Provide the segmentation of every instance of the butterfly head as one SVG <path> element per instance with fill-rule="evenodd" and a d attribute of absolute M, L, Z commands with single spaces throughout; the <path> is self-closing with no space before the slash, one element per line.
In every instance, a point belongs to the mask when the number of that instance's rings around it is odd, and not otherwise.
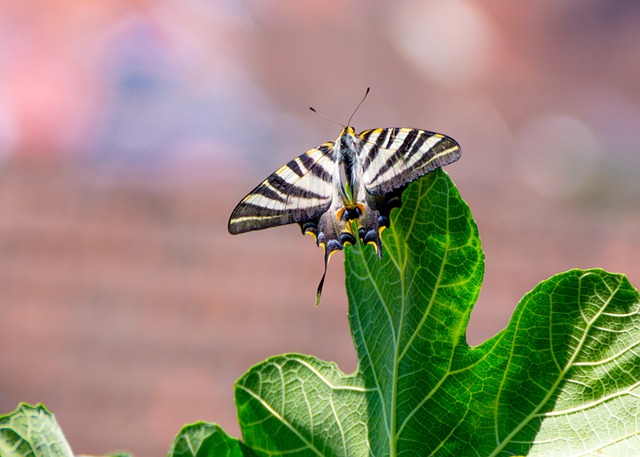
<path fill-rule="evenodd" d="M 353 138 L 355 138 L 355 130 L 351 125 L 344 127 L 341 133 L 341 136 L 349 136 Z"/>
<path fill-rule="evenodd" d="M 340 135 L 338 142 L 342 149 L 353 149 L 356 139 L 355 132 L 354 128 L 350 126 L 345 126 Z"/>

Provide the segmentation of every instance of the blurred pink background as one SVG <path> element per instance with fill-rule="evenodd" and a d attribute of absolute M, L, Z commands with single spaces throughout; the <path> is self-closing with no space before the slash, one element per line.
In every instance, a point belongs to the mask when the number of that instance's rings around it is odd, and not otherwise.
<path fill-rule="evenodd" d="M 587 0 L 521 2 L 456 0 L 346 1 L 149 1 L 3 0 L 0 13 L 0 413 L 13 410 L 19 401 L 42 402 L 55 413 L 75 453 L 101 454 L 123 448 L 139 456 L 164 456 L 181 425 L 198 420 L 214 421 L 238 437 L 232 385 L 250 366 L 280 352 L 303 352 L 336 362 L 347 373 L 357 368 L 349 332 L 341 253 L 333 257 L 321 306 L 313 307 L 315 290 L 322 271 L 322 253 L 295 225 L 233 237 L 226 231 L 227 218 L 237 202 L 262 179 L 291 158 L 338 135 L 339 127 L 308 111 L 309 105 L 344 123 L 368 85 L 373 90 L 353 121 L 356 129 L 399 126 L 424 128 L 448 134 L 462 143 L 463 159 L 447 169 L 475 214 L 486 254 L 486 280 L 467 335 L 471 344 L 478 344 L 504 327 L 519 299 L 540 281 L 572 267 L 600 267 L 627 274 L 636 287 L 640 282 L 640 2 Z"/>

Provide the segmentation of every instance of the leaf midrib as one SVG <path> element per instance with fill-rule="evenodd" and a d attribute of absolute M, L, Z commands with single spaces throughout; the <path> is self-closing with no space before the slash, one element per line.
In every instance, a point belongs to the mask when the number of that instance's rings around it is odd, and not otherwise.
<path fill-rule="evenodd" d="M 404 252 L 400 248 L 400 243 L 397 243 L 397 259 L 390 254 L 391 259 L 400 273 L 401 295 L 401 304 L 400 321 L 394 343 L 393 377 L 391 407 L 391 422 L 389 432 L 390 439 L 389 444 L 391 457 L 395 457 L 397 453 L 397 445 L 399 437 L 407 424 L 413 416 L 447 378 L 449 371 L 441 378 L 436 386 L 425 397 L 405 418 L 398 429 L 397 423 L 398 415 L 397 407 L 398 401 L 399 365 L 427 320 L 434 305 L 436 296 L 439 290 L 451 243 L 450 230 L 450 205 L 449 198 L 446 198 L 446 243 L 435 285 L 427 306 L 420 322 L 417 326 L 404 348 L 400 350 L 400 344 L 404 327 L 405 309 L 407 300 L 406 277 L 406 272 L 409 259 L 408 253 L 408 241 L 415 226 L 417 211 L 415 211 L 402 245 L 405 246 Z M 395 224 L 390 228 L 396 239 L 400 239 L 400 234 L 396 231 Z M 448 364 L 451 368 L 451 358 Z M 420 187 L 423 185 L 421 180 Z"/>

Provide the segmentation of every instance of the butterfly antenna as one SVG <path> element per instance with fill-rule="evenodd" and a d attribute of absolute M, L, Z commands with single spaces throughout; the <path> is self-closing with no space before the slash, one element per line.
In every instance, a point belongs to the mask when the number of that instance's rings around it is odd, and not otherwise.
<path fill-rule="evenodd" d="M 370 91 L 370 87 L 367 87 L 366 91 L 363 97 L 349 118 L 347 125 L 348 126 L 349 126 L 353 117 L 365 100 Z M 346 126 L 340 122 L 336 121 L 336 120 L 325 115 L 319 112 L 314 108 L 313 107 L 309 107 L 309 109 L 320 116 L 337 124 L 341 126 L 342 128 L 346 128 Z"/>
<path fill-rule="evenodd" d="M 349 118 L 347 125 L 350 125 L 353 117 L 365 100 L 370 91 L 370 87 L 367 87 L 366 91 L 363 97 L 359 103 L 356 107 L 352 114 Z"/>
<path fill-rule="evenodd" d="M 310 110 L 322 117 L 339 125 L 343 128 L 346 126 L 339 122 L 334 119 L 327 116 L 319 112 L 314 108 L 313 107 L 309 107 Z"/>

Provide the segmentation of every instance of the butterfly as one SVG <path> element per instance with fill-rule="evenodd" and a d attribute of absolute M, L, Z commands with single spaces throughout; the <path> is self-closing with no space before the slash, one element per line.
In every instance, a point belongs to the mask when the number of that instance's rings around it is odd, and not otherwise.
<path fill-rule="evenodd" d="M 373 245 L 379 257 L 382 257 L 381 231 L 389 225 L 390 210 L 399 206 L 402 192 L 409 183 L 436 169 L 458 160 L 461 154 L 460 146 L 455 140 L 442 134 L 411 128 L 382 128 L 367 130 L 357 134 L 350 124 L 352 115 L 336 140 L 327 142 L 300 155 L 278 169 L 242 199 L 232 212 L 228 225 L 229 233 L 235 234 L 298 222 L 303 233 L 314 236 L 317 245 L 324 248 L 324 271 L 316 293 L 316 306 L 319 303 L 331 255 L 348 244 L 355 244 L 358 238 L 364 243 Z"/>

